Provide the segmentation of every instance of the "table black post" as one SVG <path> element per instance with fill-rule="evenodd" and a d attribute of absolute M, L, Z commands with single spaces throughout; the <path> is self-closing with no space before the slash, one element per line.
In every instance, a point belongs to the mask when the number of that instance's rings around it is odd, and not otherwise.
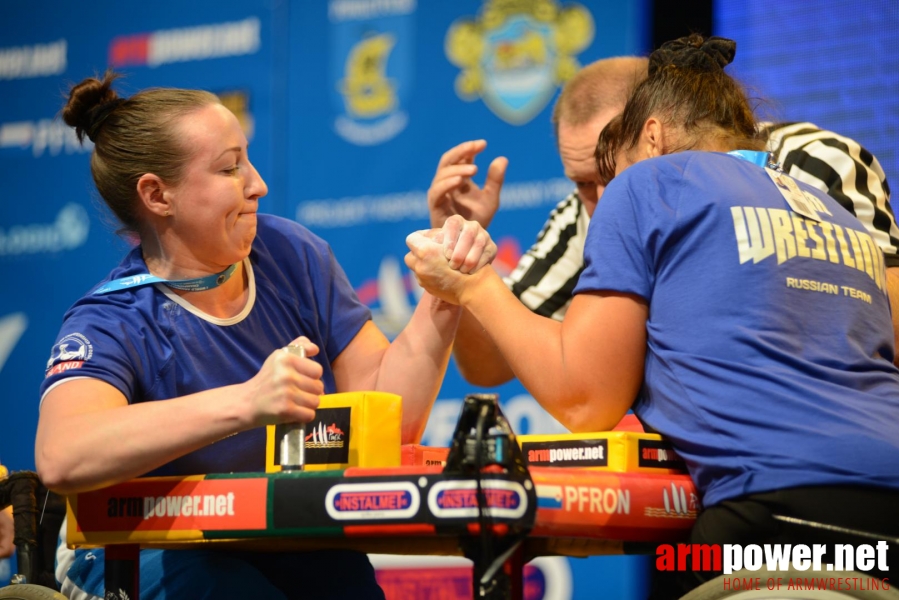
<path fill-rule="evenodd" d="M 105 547 L 105 593 L 104 600 L 139 600 L 139 560 L 140 546 L 136 544 L 110 544 Z"/>

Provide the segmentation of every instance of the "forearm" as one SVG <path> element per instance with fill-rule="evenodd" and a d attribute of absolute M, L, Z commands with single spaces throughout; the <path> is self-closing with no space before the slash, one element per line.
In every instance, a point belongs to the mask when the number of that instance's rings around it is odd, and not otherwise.
<path fill-rule="evenodd" d="M 238 386 L 230 386 L 170 400 L 139 403 L 54 417 L 51 424 L 42 423 L 39 428 L 36 447 L 36 462 L 39 473 L 47 486 L 61 493 L 69 493 L 99 488 L 140 476 L 174 459 L 249 427 L 239 399 Z"/>
<path fill-rule="evenodd" d="M 899 267 L 890 267 L 886 269 L 886 279 L 888 296 L 891 309 L 895 349 L 894 364 L 899 365 Z"/>
<path fill-rule="evenodd" d="M 453 351 L 457 366 L 465 380 L 472 384 L 485 387 L 497 386 L 510 380 L 515 376 L 506 360 L 484 328 L 480 323 L 469 311 L 465 310 L 462 315 L 456 335 Z"/>
<path fill-rule="evenodd" d="M 485 269 L 476 284 L 469 286 L 461 299 L 464 306 L 476 322 L 482 324 L 494 347 L 504 357 L 503 361 L 512 373 L 551 415 L 565 423 L 561 418 L 566 407 L 576 400 L 567 396 L 570 387 L 564 384 L 568 380 L 559 322 L 535 314 L 518 301 L 492 269 Z"/>
<path fill-rule="evenodd" d="M 439 300 L 426 293 L 419 302 L 408 324 L 386 350 L 380 364 L 374 389 L 399 394 L 403 399 L 403 412 L 402 437 L 403 443 L 414 443 L 420 440 L 433 404 L 440 389 L 448 364 L 452 346 L 461 313 L 461 308 Z"/>
<path fill-rule="evenodd" d="M 639 391 L 642 380 L 646 346 L 645 326 L 648 313 L 647 303 L 641 298 L 622 293 L 585 294 L 576 298 L 562 323 L 534 314 L 515 298 L 494 272 L 485 270 L 484 275 L 478 274 L 462 292 L 460 302 L 484 325 L 516 376 L 547 412 L 572 431 L 598 431 L 612 428 L 627 411 Z"/>

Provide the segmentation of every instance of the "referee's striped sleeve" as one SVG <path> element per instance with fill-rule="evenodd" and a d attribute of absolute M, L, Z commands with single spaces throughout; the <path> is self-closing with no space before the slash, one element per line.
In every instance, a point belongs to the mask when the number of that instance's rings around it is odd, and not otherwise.
<path fill-rule="evenodd" d="M 806 122 L 774 125 L 768 127 L 768 149 L 774 153 L 786 173 L 827 193 L 858 218 L 884 253 L 886 266 L 899 266 L 899 232 L 890 203 L 890 191 L 886 176 L 876 158 L 856 141 L 829 131 L 822 130 L 813 124 Z"/>
<path fill-rule="evenodd" d="M 562 320 L 570 304 L 574 288 L 584 267 L 583 250 L 589 218 L 576 193 L 572 193 L 559 203 L 551 212 L 548 220 L 538 235 L 537 240 L 521 258 L 517 266 L 510 275 L 505 278 L 505 283 L 518 298 L 531 310 L 540 315 Z"/>

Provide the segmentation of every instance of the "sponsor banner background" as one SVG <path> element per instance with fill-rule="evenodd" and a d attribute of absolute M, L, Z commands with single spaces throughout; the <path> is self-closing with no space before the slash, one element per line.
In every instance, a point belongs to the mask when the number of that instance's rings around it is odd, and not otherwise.
<path fill-rule="evenodd" d="M 483 171 L 498 154 L 510 158 L 502 208 L 490 230 L 502 248 L 497 267 L 510 269 L 541 227 L 550 208 L 570 190 L 555 151 L 549 116 L 559 86 L 547 74 L 567 59 L 581 65 L 601 57 L 647 51 L 649 1 L 551 0 L 560 10 L 573 10 L 581 28 L 562 37 L 579 42 L 562 52 L 551 43 L 553 26 L 524 14 L 500 14 L 488 0 L 460 0 L 456 2 L 329 0 L 310 2 L 267 0 L 126 3 L 98 0 L 88 8 L 61 0 L 37 0 L 26 3 L 2 3 L 0 20 L 0 174 L 6 184 L 0 200 L 0 275 L 5 287 L 0 296 L 0 460 L 14 470 L 33 468 L 33 441 L 38 409 L 37 390 L 65 309 L 108 272 L 128 249 L 99 209 L 89 170 L 89 152 L 74 143 L 74 133 L 56 118 L 68 85 L 107 67 L 114 43 L 128 42 L 127 50 L 187 31 L 187 45 L 169 45 L 167 58 L 154 67 L 129 55 L 120 87 L 126 94 L 153 85 L 203 88 L 223 95 L 250 129 L 253 161 L 271 188 L 260 209 L 302 221 L 330 242 L 355 288 L 390 336 L 400 330 L 415 303 L 416 288 L 402 263 L 407 233 L 427 226 L 425 194 L 441 152 L 466 139 L 486 138 L 490 145 L 477 162 Z M 805 3 L 761 2 L 748 9 L 722 4 L 716 17 L 716 34 L 737 38 L 740 52 L 734 71 L 775 102 L 784 118 L 809 120 L 859 139 L 878 156 L 889 177 L 896 181 L 899 160 L 891 142 L 899 129 L 899 109 L 894 91 L 898 82 L 899 10 L 890 0 L 881 0 L 863 10 L 842 0 L 808 20 Z M 622 557 L 568 561 L 572 588 L 558 597 L 592 597 L 599 588 L 610 597 L 640 597 L 644 590 L 642 558 Z M 497 388 L 506 414 L 519 433 L 546 433 L 562 430 L 516 382 Z M 423 442 L 441 446 L 450 440 L 463 395 L 474 391 L 451 366 Z M 199 26 L 221 34 L 226 24 L 244 24 L 228 37 L 232 52 L 204 59 Z M 481 65 L 483 87 L 460 97 L 456 85 L 466 68 L 469 76 Z M 448 34 L 462 26 L 478 34 L 463 44 Z M 831 86 L 837 69 L 853 85 Z M 486 50 L 478 57 L 464 52 L 479 45 Z M 785 42 L 771 45 L 773 27 Z"/>

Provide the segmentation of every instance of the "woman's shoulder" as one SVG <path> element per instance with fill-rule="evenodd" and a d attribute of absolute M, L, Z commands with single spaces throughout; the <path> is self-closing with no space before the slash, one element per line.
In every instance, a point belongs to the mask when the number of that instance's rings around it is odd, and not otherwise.
<path fill-rule="evenodd" d="M 696 154 L 692 152 L 680 152 L 672 154 L 668 154 L 645 159 L 630 165 L 615 177 L 610 184 L 618 181 L 620 185 L 625 185 L 629 187 L 638 186 L 644 182 L 657 180 L 673 176 L 682 176 L 685 168 L 691 158 L 688 154 Z"/>
<path fill-rule="evenodd" d="M 664 191 L 670 192 L 675 186 L 680 187 L 690 179 L 689 172 L 693 170 L 692 164 L 697 160 L 704 160 L 699 155 L 710 153 L 686 151 L 644 159 L 629 166 L 625 169 L 612 180 L 603 195 L 604 202 L 607 194 L 612 195 L 642 196 L 648 193 L 658 194 Z"/>
<path fill-rule="evenodd" d="M 722 158 L 728 159 L 725 153 L 690 150 L 685 150 L 650 158 L 632 165 L 627 171 L 635 168 L 637 173 L 641 170 L 663 173 L 672 173 L 683 174 L 687 169 L 696 166 L 703 166 L 717 163 Z"/>
<path fill-rule="evenodd" d="M 289 244 L 295 248 L 299 246 L 311 246 L 318 249 L 323 249 L 327 247 L 327 243 L 321 238 L 300 223 L 283 217 L 269 214 L 259 214 L 257 224 L 257 240 L 267 245 Z"/>
<path fill-rule="evenodd" d="M 651 182 L 655 185 L 675 184 L 679 187 L 697 186 L 702 188 L 732 185 L 743 171 L 763 171 L 754 167 L 747 161 L 723 152 L 695 151 L 683 151 L 646 159 L 631 166 L 621 173 L 619 177 L 631 187 L 639 187 Z"/>
<path fill-rule="evenodd" d="M 147 363 L 142 356 L 148 347 L 146 342 L 151 331 L 164 332 L 169 321 L 165 316 L 167 301 L 153 285 L 136 288 L 125 289 L 108 294 L 95 294 L 91 291 L 76 301 L 64 314 L 47 367 L 48 375 L 57 373 L 74 366 L 67 357 L 79 356 L 78 360 L 86 360 L 95 357 L 91 364 L 121 365 L 128 361 L 134 364 Z M 65 363 L 61 367 L 57 363 Z"/>
<path fill-rule="evenodd" d="M 107 276 L 87 290 L 82 297 L 75 301 L 69 310 L 88 307 L 88 310 L 116 310 L 117 307 L 130 308 L 135 300 L 135 292 L 144 291 L 147 286 L 141 287 L 130 287 L 108 293 L 97 294 L 96 292 L 119 280 L 135 278 L 148 274 L 148 269 L 142 257 L 141 248 L 137 245 L 125 255 L 117 266 L 112 269 Z"/>
<path fill-rule="evenodd" d="M 101 283 L 74 302 L 64 315 L 64 322 L 75 320 L 108 324 L 114 322 L 122 324 L 125 329 L 129 323 L 139 328 L 149 322 L 157 322 L 161 303 L 166 301 L 156 289 L 156 285 L 147 285 L 140 287 L 128 288 L 104 294 L 96 294 L 95 291 L 104 284 Z"/>
<path fill-rule="evenodd" d="M 275 273 L 287 274 L 292 278 L 305 278 L 311 273 L 317 273 L 329 271 L 334 260 L 330 247 L 327 242 L 296 221 L 273 215 L 259 215 L 256 240 L 254 242 L 251 260 L 268 277 L 277 277 Z M 286 261 L 285 257 L 294 257 Z M 261 281 L 257 276 L 257 284 Z"/>

